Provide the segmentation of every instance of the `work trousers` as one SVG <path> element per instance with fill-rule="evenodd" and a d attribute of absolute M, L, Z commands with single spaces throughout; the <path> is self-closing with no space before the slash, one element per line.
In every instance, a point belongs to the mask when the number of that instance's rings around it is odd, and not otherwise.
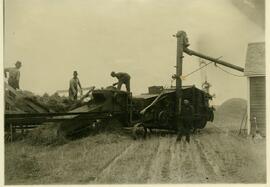
<path fill-rule="evenodd" d="M 8 78 L 8 83 L 10 86 L 16 90 L 17 89 L 19 89 L 19 81 L 15 79 L 10 78 L 9 80 Z"/>
<path fill-rule="evenodd" d="M 78 96 L 77 92 L 79 91 L 76 91 L 75 93 L 71 90 L 73 89 L 69 89 L 69 99 L 73 101 L 77 100 L 77 94 Z"/>
<path fill-rule="evenodd" d="M 117 89 L 120 90 L 121 90 L 122 85 L 125 84 L 127 92 L 130 92 L 130 80 L 125 80 L 127 81 L 119 81 L 117 85 Z"/>
<path fill-rule="evenodd" d="M 181 140 L 183 136 L 187 137 L 184 139 L 188 142 L 190 142 L 190 133 L 192 126 L 192 120 L 190 119 L 184 119 L 183 122 L 179 128 L 178 126 L 178 135 L 177 140 L 180 141 L 181 141 Z"/>
<path fill-rule="evenodd" d="M 181 141 L 182 137 L 184 136 L 187 138 L 185 140 L 188 142 L 190 142 L 190 130 L 188 129 L 180 129 L 182 130 L 178 131 L 178 135 L 177 140 L 180 141 Z"/>

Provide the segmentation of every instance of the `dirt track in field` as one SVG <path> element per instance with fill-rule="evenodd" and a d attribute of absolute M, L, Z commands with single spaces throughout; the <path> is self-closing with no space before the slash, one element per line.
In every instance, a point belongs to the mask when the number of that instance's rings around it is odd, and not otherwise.
<path fill-rule="evenodd" d="M 145 140 L 133 140 L 129 136 L 122 136 L 118 134 L 101 134 L 70 142 L 64 145 L 54 147 L 34 146 L 26 144 L 22 142 L 7 144 L 5 150 L 5 184 L 128 184 L 184 183 L 265 183 L 266 179 L 266 162 L 265 143 L 264 139 L 255 142 L 250 138 L 244 138 L 232 133 L 226 129 L 221 129 L 210 124 L 198 134 L 192 135 L 190 145 L 184 141 L 180 142 L 176 142 L 176 134 L 153 134 Z"/>
<path fill-rule="evenodd" d="M 192 136 L 190 144 L 184 141 L 180 142 L 176 142 L 176 135 L 171 135 L 159 136 L 153 135 L 148 139 L 144 141 L 134 141 L 122 152 L 116 157 L 101 171 L 97 175 L 93 183 L 183 183 L 264 183 L 266 179 L 265 154 L 259 147 L 263 148 L 264 143 L 255 143 L 251 140 L 238 137 L 216 127 L 211 126 L 205 129 L 199 134 Z"/>
<path fill-rule="evenodd" d="M 133 140 L 129 134 L 117 133 L 103 133 L 68 142 L 63 145 L 55 146 L 33 145 L 23 141 L 5 144 L 5 184 L 128 184 L 138 184 L 142 183 L 146 184 L 167 183 L 181 184 L 186 183 L 266 183 L 266 147 L 265 138 L 253 139 L 249 136 L 247 137 L 239 136 L 238 133 L 245 111 L 246 103 L 243 99 L 231 99 L 219 107 L 215 115 L 215 122 L 207 124 L 206 128 L 202 129 L 200 133 L 191 136 L 190 145 L 184 141 L 180 142 L 176 142 L 176 134 L 161 134 L 161 132 L 153 134 L 145 140 Z"/>

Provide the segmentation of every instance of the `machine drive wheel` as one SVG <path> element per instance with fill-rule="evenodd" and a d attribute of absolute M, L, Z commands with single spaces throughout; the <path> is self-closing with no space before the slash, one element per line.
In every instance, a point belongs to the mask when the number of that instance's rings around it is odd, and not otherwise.
<path fill-rule="evenodd" d="M 134 125 L 132 131 L 132 135 L 134 140 L 141 139 L 145 138 L 146 136 L 146 129 L 142 123 L 138 123 Z"/>
<path fill-rule="evenodd" d="M 196 120 L 194 124 L 195 126 L 195 128 L 199 129 L 203 129 L 206 125 L 207 124 L 207 120 L 203 118 L 199 120 Z"/>

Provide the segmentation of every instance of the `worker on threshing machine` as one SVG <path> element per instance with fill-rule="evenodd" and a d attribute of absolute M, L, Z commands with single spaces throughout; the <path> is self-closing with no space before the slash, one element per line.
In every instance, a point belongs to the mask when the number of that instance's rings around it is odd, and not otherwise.
<path fill-rule="evenodd" d="M 20 79 L 20 73 L 19 69 L 21 68 L 22 64 L 20 61 L 18 61 L 15 63 L 15 67 L 9 68 L 5 68 L 4 71 L 4 75 L 6 79 L 7 77 L 7 73 L 9 73 L 8 83 L 10 86 L 16 90 L 16 89 L 20 89 L 19 83 Z"/>
<path fill-rule="evenodd" d="M 114 77 L 116 77 L 118 80 L 118 82 L 113 84 L 113 86 L 117 85 L 117 89 L 120 90 L 121 90 L 122 84 L 125 84 L 127 92 L 130 92 L 130 75 L 126 73 L 121 73 L 123 72 L 116 73 L 113 71 L 112 73 L 111 71 L 111 76 Z"/>
<path fill-rule="evenodd" d="M 80 92 L 81 96 L 83 94 L 82 89 L 80 82 L 78 78 L 78 74 L 77 71 L 74 71 L 73 73 L 73 77 L 70 81 L 69 88 L 69 96 L 70 100 L 77 100 L 78 91 L 79 91 L 78 87 L 80 88 Z"/>
<path fill-rule="evenodd" d="M 207 93 L 209 93 L 209 88 L 210 90 L 211 84 L 209 82 L 205 81 L 202 85 L 203 90 Z"/>
<path fill-rule="evenodd" d="M 177 141 L 181 141 L 182 137 L 182 136 L 186 136 L 186 140 L 189 144 L 190 140 L 190 132 L 193 127 L 194 110 L 193 106 L 189 103 L 189 101 L 185 99 L 184 102 L 184 104 L 181 110 L 181 114 L 183 119 L 180 127 L 178 127 L 178 134 Z"/>

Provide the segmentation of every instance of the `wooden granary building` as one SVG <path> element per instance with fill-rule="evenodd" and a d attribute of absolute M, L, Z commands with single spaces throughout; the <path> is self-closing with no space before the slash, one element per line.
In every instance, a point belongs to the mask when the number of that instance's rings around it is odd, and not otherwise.
<path fill-rule="evenodd" d="M 265 42 L 259 42 L 257 43 L 251 43 L 248 45 L 247 52 L 245 68 L 244 74 L 247 78 L 248 98 L 247 97 L 248 103 L 247 110 L 248 134 L 254 134 L 257 130 L 262 136 L 266 136 L 266 83 L 265 60 Z"/>

